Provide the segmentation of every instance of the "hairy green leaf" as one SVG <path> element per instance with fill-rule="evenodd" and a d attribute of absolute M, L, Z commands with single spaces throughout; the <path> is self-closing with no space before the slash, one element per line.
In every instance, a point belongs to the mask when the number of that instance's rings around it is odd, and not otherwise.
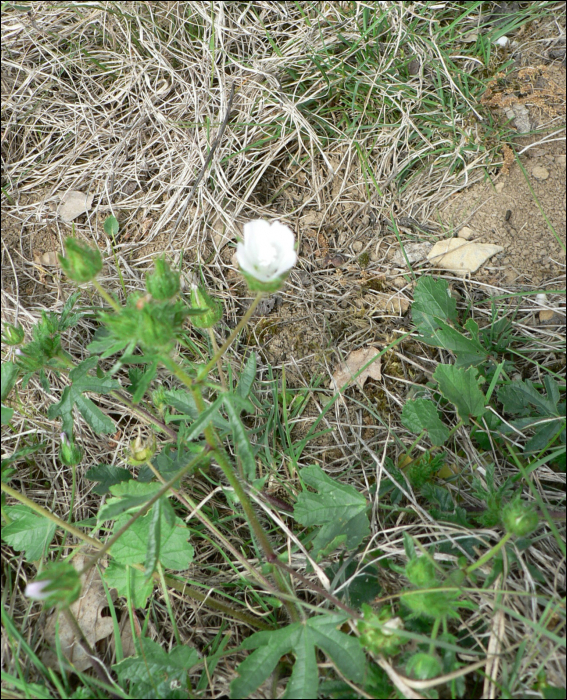
<path fill-rule="evenodd" d="M 198 652 L 193 648 L 187 645 L 175 646 L 170 653 L 166 653 L 159 644 L 148 638 L 142 637 L 140 643 L 142 652 L 141 656 L 129 657 L 112 667 L 123 686 L 130 681 L 130 696 L 140 698 L 155 698 L 186 697 L 187 681 L 187 676 L 192 667 L 198 663 L 200 659 Z M 177 688 L 183 691 L 182 696 L 171 692 Z"/>
<path fill-rule="evenodd" d="M 118 595 L 127 598 L 129 590 L 132 602 L 134 608 L 145 608 L 147 601 L 153 590 L 154 586 L 153 580 L 146 581 L 144 573 L 130 566 L 123 565 L 112 559 L 107 568 L 103 570 L 103 577 L 108 586 L 117 590 Z"/>
<path fill-rule="evenodd" d="M 319 466 L 312 465 L 300 470 L 300 475 L 305 484 L 318 490 L 317 494 L 304 490 L 298 497 L 294 511 L 295 518 L 304 526 L 316 526 L 321 527 L 313 542 L 314 556 L 334 539 L 346 535 L 346 546 L 350 549 L 356 548 L 369 532 L 369 522 L 366 513 L 366 498 L 350 485 L 342 485 L 325 474 Z"/>
<path fill-rule="evenodd" d="M 283 697 L 293 699 L 316 698 L 319 684 L 316 654 L 316 648 L 321 649 L 330 657 L 342 674 L 355 682 L 359 683 L 363 680 L 365 661 L 364 654 L 357 639 L 335 629 L 349 618 L 343 615 L 323 615 L 292 624 L 282 629 L 268 632 L 259 632 L 246 639 L 242 646 L 246 649 L 256 649 L 253 653 L 238 666 L 237 671 L 240 676 L 231 683 L 231 698 L 246 698 L 258 688 L 272 672 L 282 656 L 293 652 L 295 658 L 293 670 Z"/>
<path fill-rule="evenodd" d="M 478 371 L 474 368 L 463 369 L 452 365 L 438 365 L 433 375 L 434 379 L 439 383 L 440 390 L 444 397 L 455 405 L 459 416 L 465 425 L 468 425 L 470 416 L 478 417 L 482 416 L 486 410 L 485 406 L 486 400 L 485 396 L 478 386 Z"/>
<path fill-rule="evenodd" d="M 102 394 L 107 394 L 122 387 L 117 380 L 110 378 L 101 378 L 87 374 L 88 371 L 96 368 L 99 359 L 96 355 L 88 358 L 69 373 L 69 377 L 72 381 L 72 385 L 65 388 L 59 402 L 49 407 L 47 416 L 52 420 L 57 417 L 61 417 L 64 431 L 69 435 L 73 435 L 73 406 L 76 405 L 85 420 L 97 434 L 107 434 L 115 432 L 115 426 L 113 421 L 87 397 L 82 394 L 87 391 Z"/>
<path fill-rule="evenodd" d="M 3 526 L 1 534 L 3 540 L 17 551 L 25 551 L 26 560 L 31 562 L 41 559 L 44 555 L 46 549 L 54 537 L 56 526 L 53 522 L 36 513 L 30 508 L 24 505 L 17 505 L 10 507 L 4 508 L 3 512 L 12 521 L 8 524 Z"/>
<path fill-rule="evenodd" d="M 432 444 L 438 446 L 443 445 L 448 438 L 449 434 L 449 430 L 445 424 L 440 420 L 438 411 L 434 403 L 429 399 L 419 399 L 407 401 L 403 408 L 401 418 L 403 425 L 416 434 L 420 433 L 425 429 L 428 433 Z"/>
<path fill-rule="evenodd" d="M 85 475 L 87 479 L 100 483 L 92 489 L 92 492 L 101 495 L 108 493 L 111 486 L 126 481 L 131 480 L 132 476 L 129 470 L 124 468 L 104 464 L 100 464 L 88 470 Z"/>

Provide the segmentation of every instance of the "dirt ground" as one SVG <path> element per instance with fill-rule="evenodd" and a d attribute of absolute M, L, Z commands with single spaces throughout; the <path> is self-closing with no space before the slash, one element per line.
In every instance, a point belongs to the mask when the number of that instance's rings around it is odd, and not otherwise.
<path fill-rule="evenodd" d="M 328 378 L 336 364 L 354 344 L 386 343 L 395 332 L 407 326 L 413 283 L 405 263 L 399 259 L 399 241 L 391 225 L 396 218 L 403 245 L 430 244 L 459 234 L 465 226 L 471 239 L 503 246 L 503 252 L 490 259 L 473 276 L 476 281 L 497 290 L 513 292 L 563 288 L 564 260 L 560 241 L 565 243 L 565 65 L 558 59 L 527 53 L 518 58 L 516 67 L 494 81 L 481 102 L 497 125 L 508 122 L 519 164 L 508 145 L 501 144 L 505 164 L 483 169 L 482 182 L 472 169 L 470 174 L 471 186 L 453 184 L 435 197 L 436 206 L 414 206 L 411 199 L 389 194 L 389 206 L 367 199 L 362 181 L 352 181 L 344 151 L 329 152 L 329 163 L 313 162 L 311 181 L 302 168 L 289 168 L 283 175 L 275 165 L 267 169 L 249 200 L 251 218 L 257 218 L 257 211 L 268 206 L 273 214 L 288 219 L 293 210 L 300 260 L 281 293 L 265 303 L 241 342 L 258 350 L 265 361 L 277 367 L 285 364 L 291 385 L 300 385 L 320 371 Z M 66 293 L 55 258 L 61 248 L 62 232 L 53 218 L 53 191 L 21 192 L 17 202 L 2 201 L 3 291 L 27 306 L 51 308 L 60 304 Z M 233 327 L 251 300 L 234 259 L 235 234 L 225 230 L 221 217 L 209 216 L 189 245 L 184 245 L 183 225 L 172 242 L 170 230 L 155 231 L 156 215 L 141 207 L 120 233 L 121 263 L 141 270 L 159 253 L 173 251 L 177 262 L 182 251 L 185 271 L 194 275 L 195 263 L 201 263 L 211 286 L 223 290 L 226 324 Z M 114 213 L 121 219 L 121 203 L 143 191 L 152 174 L 147 165 L 140 165 L 134 177 L 116 182 Z M 101 231 L 109 207 L 100 206 L 91 224 Z M 411 216 L 428 230 L 406 229 L 400 224 Z M 473 129 L 471 138 L 486 139 L 486 120 Z M 427 260 L 417 260 L 414 267 L 423 272 L 430 268 Z M 200 214 L 194 205 L 187 210 L 188 222 Z M 78 231 L 87 219 L 84 215 L 76 220 Z M 118 286 L 116 273 L 105 281 Z M 346 183 L 351 203 L 342 196 Z M 545 123 L 546 131 L 532 134 Z M 544 28 L 531 27 L 535 34 Z M 335 172 L 329 177 L 329 164 Z"/>

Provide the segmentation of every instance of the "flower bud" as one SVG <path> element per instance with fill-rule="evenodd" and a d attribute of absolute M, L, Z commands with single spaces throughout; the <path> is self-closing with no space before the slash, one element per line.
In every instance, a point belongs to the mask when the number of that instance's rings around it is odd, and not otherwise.
<path fill-rule="evenodd" d="M 4 332 L 1 337 L 2 342 L 8 345 L 17 345 L 22 343 L 24 338 L 24 330 L 19 326 L 15 326 L 11 324 L 7 323 L 4 327 Z"/>
<path fill-rule="evenodd" d="M 364 647 L 373 653 L 391 656 L 397 654 L 400 648 L 404 643 L 404 639 L 397 634 L 397 630 L 405 627 L 400 617 L 393 617 L 393 613 L 391 607 L 384 607 L 379 613 L 375 613 L 369 605 L 363 604 L 362 608 L 364 616 L 364 620 L 359 620 L 358 625 L 358 629 L 360 633 L 360 640 Z"/>
<path fill-rule="evenodd" d="M 153 298 L 157 300 L 166 300 L 175 296 L 180 291 L 180 276 L 171 270 L 164 257 L 155 260 L 155 272 L 146 276 L 146 288 Z"/>
<path fill-rule="evenodd" d="M 24 594 L 32 600 L 41 601 L 47 606 L 51 606 L 58 603 L 68 606 L 78 599 L 81 592 L 81 584 L 79 575 L 75 568 L 70 564 L 66 562 L 61 562 L 50 566 L 39 575 L 37 576 L 35 580 L 27 585 Z"/>
<path fill-rule="evenodd" d="M 151 400 L 159 415 L 163 417 L 167 404 L 166 399 L 165 388 L 161 385 L 151 393 Z"/>
<path fill-rule="evenodd" d="M 514 500 L 505 505 L 502 512 L 502 521 L 505 528 L 509 533 L 518 537 L 523 537 L 528 535 L 536 529 L 539 521 L 539 517 L 533 506 L 527 503 L 523 502 L 518 495 Z"/>
<path fill-rule="evenodd" d="M 409 560 L 405 567 L 405 575 L 414 586 L 421 588 L 429 588 L 434 587 L 437 583 L 437 579 L 434 564 L 425 556 L 421 556 L 421 557 Z"/>
<path fill-rule="evenodd" d="M 200 311 L 202 312 L 191 316 L 191 320 L 194 326 L 198 328 L 208 328 L 213 326 L 219 321 L 222 316 L 222 304 L 217 300 L 212 299 L 202 286 L 193 283 L 191 286 L 191 308 L 195 311 Z"/>
<path fill-rule="evenodd" d="M 79 284 L 93 280 L 101 270 L 103 265 L 102 258 L 99 250 L 91 248 L 70 237 L 65 240 L 65 250 L 68 257 L 58 256 L 62 269 L 71 280 Z"/>
<path fill-rule="evenodd" d="M 143 441 L 140 433 L 137 438 L 130 444 L 130 456 L 127 462 L 133 466 L 138 466 L 146 463 L 152 458 L 156 450 L 156 440 L 154 434 L 149 441 Z"/>
<path fill-rule="evenodd" d="M 34 581 L 28 584 L 23 594 L 34 600 L 39 601 L 49 598 L 50 593 L 44 590 L 49 584 L 51 582 L 48 580 L 44 580 L 42 581 Z"/>
<path fill-rule="evenodd" d="M 61 432 L 61 445 L 59 455 L 61 462 L 66 466 L 75 466 L 82 460 L 82 452 L 81 448 L 74 444 L 74 441 L 69 441 L 65 432 Z"/>

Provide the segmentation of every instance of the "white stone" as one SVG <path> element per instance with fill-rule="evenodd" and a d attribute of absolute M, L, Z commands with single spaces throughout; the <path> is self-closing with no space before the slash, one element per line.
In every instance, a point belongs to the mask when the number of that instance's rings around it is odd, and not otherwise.
<path fill-rule="evenodd" d="M 492 244 L 469 242 L 459 238 L 453 238 L 436 243 L 430 252 L 427 257 L 434 266 L 450 270 L 462 275 L 475 272 L 482 264 L 492 256 L 504 250 L 502 246 L 498 246 Z"/>

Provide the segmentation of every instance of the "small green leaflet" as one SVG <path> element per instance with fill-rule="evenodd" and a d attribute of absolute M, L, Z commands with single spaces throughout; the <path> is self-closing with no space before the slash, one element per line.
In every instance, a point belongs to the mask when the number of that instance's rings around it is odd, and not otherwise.
<path fill-rule="evenodd" d="M 119 223 L 115 216 L 111 215 L 105 219 L 103 226 L 104 231 L 109 238 L 114 238 L 119 230 Z"/>
<path fill-rule="evenodd" d="M 240 418 L 240 412 L 244 410 L 250 413 L 254 411 L 254 407 L 248 399 L 245 399 L 236 394 L 222 394 L 222 398 L 226 411 L 231 423 L 234 442 L 238 456 L 241 460 L 244 474 L 247 480 L 251 482 L 255 479 L 256 473 L 256 466 L 255 462 L 254 451 L 249 441 L 246 429 Z"/>
<path fill-rule="evenodd" d="M 294 509 L 294 516 L 299 523 L 305 526 L 320 526 L 320 530 L 313 542 L 313 551 L 315 558 L 319 551 L 325 549 L 332 540 L 346 535 L 346 546 L 350 549 L 355 549 L 369 532 L 369 522 L 366 513 L 366 498 L 350 485 L 342 485 L 325 474 L 319 466 L 312 465 L 300 470 L 300 476 L 306 485 L 316 488 L 319 493 L 315 494 L 306 490 L 299 495 Z"/>
<path fill-rule="evenodd" d="M 3 513 L 11 520 L 10 524 L 2 526 L 2 539 L 16 551 L 25 551 L 25 557 L 28 562 L 39 561 L 44 555 L 47 547 L 51 542 L 55 534 L 56 524 L 37 514 L 29 507 L 22 505 L 17 505 L 10 507 L 4 508 Z"/>
<path fill-rule="evenodd" d="M 469 425 L 469 416 L 480 417 L 485 413 L 486 398 L 478 385 L 478 372 L 475 368 L 471 367 L 466 370 L 452 365 L 438 365 L 432 377 L 439 383 L 439 388 L 444 397 L 455 405 L 459 416 L 465 425 Z"/>
<path fill-rule="evenodd" d="M 417 283 L 414 294 L 414 301 L 412 307 L 412 319 L 422 334 L 427 336 L 434 330 L 439 327 L 438 320 L 451 323 L 457 321 L 456 300 L 450 296 L 447 282 L 441 279 L 435 280 L 430 277 L 421 277 Z"/>
<path fill-rule="evenodd" d="M 165 392 L 165 400 L 167 404 L 179 411 L 181 415 L 172 414 L 166 417 L 166 423 L 177 421 L 182 421 L 186 422 L 188 418 L 190 423 L 199 419 L 200 413 L 190 392 L 182 390 L 169 390 Z M 227 420 L 215 411 L 212 415 L 211 419 L 214 426 L 222 430 L 230 430 L 230 426 Z"/>
<path fill-rule="evenodd" d="M 414 400 L 408 400 L 403 408 L 401 418 L 403 425 L 416 434 L 420 434 L 423 430 L 427 431 L 433 445 L 438 446 L 443 445 L 449 436 L 449 428 L 439 419 L 439 414 L 435 405 L 430 399 L 423 399 L 419 398 Z"/>
<path fill-rule="evenodd" d="M 565 403 L 559 403 L 560 396 L 558 384 L 547 375 L 543 379 L 547 397 L 540 393 L 529 380 L 518 382 L 514 382 L 500 388 L 498 392 L 498 398 L 502 404 L 505 412 L 522 416 L 510 422 L 510 425 L 520 430 L 531 428 L 535 429 L 534 435 L 529 439 L 524 448 L 524 452 L 538 452 L 546 447 L 559 432 L 561 442 L 565 444 Z M 501 426 L 501 432 L 506 433 L 512 430 L 506 426 Z M 533 411 L 534 407 L 537 415 L 533 416 Z"/>
<path fill-rule="evenodd" d="M 82 394 L 87 391 L 102 394 L 107 394 L 114 390 L 120 389 L 121 385 L 117 380 L 87 375 L 87 372 L 95 368 L 99 360 L 98 356 L 91 356 L 79 365 L 68 374 L 73 384 L 65 388 L 59 402 L 49 407 L 47 416 L 52 420 L 57 417 L 62 417 L 63 429 L 68 435 L 73 435 L 73 405 L 76 405 L 85 420 L 97 434 L 109 434 L 115 431 L 114 422 L 105 414 L 88 398 Z"/>
<path fill-rule="evenodd" d="M 479 328 L 474 320 L 469 319 L 465 325 L 465 329 L 470 332 L 472 337 L 468 338 L 459 330 L 450 325 L 457 322 L 456 302 L 450 295 L 448 291 L 448 283 L 444 280 L 437 280 L 427 277 L 418 279 L 414 295 L 414 302 L 412 306 L 412 317 L 415 324 L 422 335 L 423 342 L 436 347 L 441 347 L 452 352 L 456 355 L 456 366 L 464 366 L 477 365 L 486 360 L 488 353 L 479 340 Z"/>
<path fill-rule="evenodd" d="M 140 640 L 142 655 L 125 659 L 113 667 L 123 688 L 130 681 L 129 696 L 139 698 L 187 698 L 187 674 L 200 660 L 199 653 L 193 648 L 187 645 L 175 646 L 169 654 L 164 651 L 158 643 L 143 637 Z"/>
<path fill-rule="evenodd" d="M 252 352 L 249 357 L 243 371 L 240 376 L 236 389 L 236 393 L 242 398 L 247 398 L 249 394 L 256 376 L 257 364 L 257 360 L 255 352 Z"/>
<path fill-rule="evenodd" d="M 2 425 L 9 424 L 15 409 L 4 406 L 4 401 L 13 387 L 18 377 L 18 368 L 13 362 L 4 362 L 1 366 L 1 421 Z"/>
<path fill-rule="evenodd" d="M 364 675 L 365 657 L 357 638 L 335 629 L 349 618 L 344 615 L 329 614 L 311 618 L 303 622 L 294 623 L 280 630 L 255 633 L 243 642 L 242 648 L 256 650 L 236 668 L 239 675 L 231 684 L 231 698 L 246 698 L 256 690 L 272 672 L 282 656 L 293 652 L 295 658 L 293 670 L 283 697 L 293 699 L 317 698 L 319 684 L 316 653 L 316 648 L 323 650 L 332 660 L 343 675 L 356 683 L 361 683 Z"/>
<path fill-rule="evenodd" d="M 153 580 L 146 581 L 144 573 L 130 566 L 124 566 L 111 559 L 107 568 L 103 570 L 103 577 L 108 586 L 117 590 L 118 595 L 128 599 L 129 587 L 132 603 L 134 608 L 144 608 L 149 597 L 152 593 L 154 586 Z"/>
<path fill-rule="evenodd" d="M 109 489 L 115 498 L 110 498 L 106 502 L 100 509 L 97 515 L 99 523 L 113 519 L 128 510 L 141 507 L 155 495 L 163 486 L 159 483 L 142 483 L 132 480 L 125 480 L 110 486 Z"/>
<path fill-rule="evenodd" d="M 85 475 L 87 479 L 99 482 L 91 491 L 99 495 L 103 495 L 109 492 L 110 486 L 126 481 L 131 480 L 132 476 L 129 470 L 121 467 L 116 467 L 102 463 L 88 470 Z"/>

